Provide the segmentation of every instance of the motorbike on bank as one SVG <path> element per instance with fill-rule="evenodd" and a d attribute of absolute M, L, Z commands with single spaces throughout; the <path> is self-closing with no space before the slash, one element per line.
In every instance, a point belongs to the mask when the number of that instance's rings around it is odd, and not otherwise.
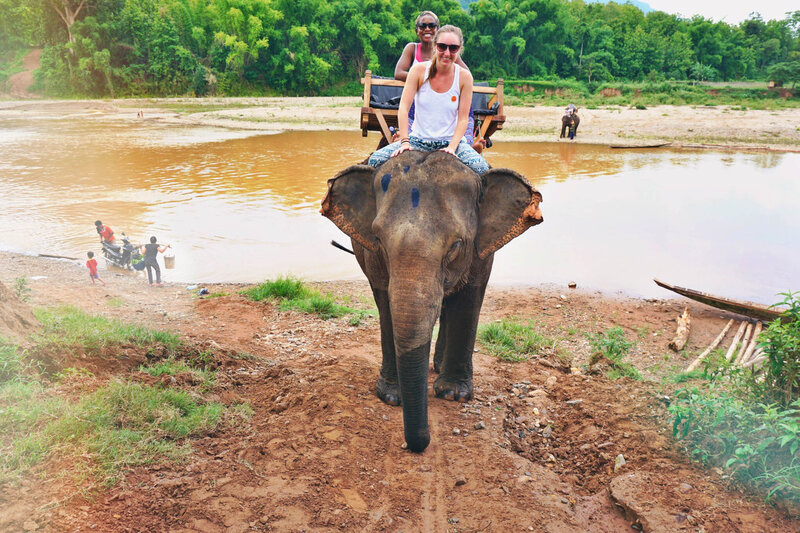
<path fill-rule="evenodd" d="M 108 264 L 121 268 L 126 269 L 142 270 L 144 266 L 143 258 L 138 247 L 133 245 L 125 233 L 121 233 L 121 244 L 111 243 L 104 241 L 102 243 L 102 252 Z"/>

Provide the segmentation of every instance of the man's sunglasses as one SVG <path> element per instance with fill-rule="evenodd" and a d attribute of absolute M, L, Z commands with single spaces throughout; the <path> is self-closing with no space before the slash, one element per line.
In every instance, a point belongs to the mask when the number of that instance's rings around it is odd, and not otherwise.
<path fill-rule="evenodd" d="M 456 44 L 452 44 L 436 43 L 436 46 L 439 52 L 444 53 L 448 48 L 451 54 L 455 54 L 460 50 L 461 45 Z"/>
<path fill-rule="evenodd" d="M 436 23 L 419 23 L 418 22 L 417 27 L 422 30 L 426 29 L 430 29 L 432 30 L 438 28 L 438 24 Z"/>

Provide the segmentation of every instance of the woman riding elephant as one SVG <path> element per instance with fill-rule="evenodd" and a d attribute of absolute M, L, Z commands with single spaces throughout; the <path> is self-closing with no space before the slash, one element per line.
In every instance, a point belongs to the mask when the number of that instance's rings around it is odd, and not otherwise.
<path fill-rule="evenodd" d="M 459 53 L 463 46 L 463 36 L 461 30 L 455 26 L 447 25 L 440 28 L 434 36 L 435 51 L 432 60 L 416 64 L 411 67 L 401 98 L 398 114 L 400 141 L 388 145 L 373 153 L 368 160 L 369 165 L 377 167 L 392 157 L 409 150 L 419 150 L 427 152 L 441 150 L 454 155 L 478 174 L 484 174 L 489 168 L 485 160 L 465 139 L 472 96 L 473 79 L 471 73 L 458 65 Z M 409 110 L 413 100 L 416 110 L 416 118 L 409 133 Z"/>
<path fill-rule="evenodd" d="M 423 11 L 418 16 L 415 22 L 415 27 L 419 42 L 415 43 L 411 42 L 407 43 L 396 65 L 394 75 L 397 80 L 406 81 L 412 66 L 432 59 L 434 54 L 434 38 L 440 24 L 437 15 L 431 11 Z M 481 153 L 487 144 L 485 139 L 475 140 L 475 126 L 473 110 L 471 105 L 465 137 L 477 152 Z M 470 70 L 459 55 L 455 62 L 463 69 Z M 409 112 L 409 122 L 413 123 L 415 112 L 413 102 Z"/>

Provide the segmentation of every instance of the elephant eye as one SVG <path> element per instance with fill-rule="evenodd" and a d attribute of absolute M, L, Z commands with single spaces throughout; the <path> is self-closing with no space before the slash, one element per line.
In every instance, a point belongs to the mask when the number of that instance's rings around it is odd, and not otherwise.
<path fill-rule="evenodd" d="M 445 257 L 445 262 L 449 264 L 453 262 L 458 256 L 461 250 L 463 245 L 463 241 L 457 239 L 453 244 L 447 253 Z"/>

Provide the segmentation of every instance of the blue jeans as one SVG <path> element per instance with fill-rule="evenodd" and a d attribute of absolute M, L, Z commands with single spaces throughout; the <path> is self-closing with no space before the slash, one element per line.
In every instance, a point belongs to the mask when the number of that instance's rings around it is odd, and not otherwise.
<path fill-rule="evenodd" d="M 489 170 L 489 166 L 483 157 L 479 154 L 462 138 L 456 149 L 456 155 L 461 161 L 479 175 L 483 174 Z M 386 162 L 397 149 L 400 148 L 400 142 L 396 142 L 388 145 L 373 153 L 368 160 L 368 164 L 373 167 L 377 167 Z M 442 149 L 449 145 L 450 141 L 426 141 L 413 136 L 409 139 L 411 147 L 415 150 L 419 150 L 425 152 L 430 152 Z"/>

